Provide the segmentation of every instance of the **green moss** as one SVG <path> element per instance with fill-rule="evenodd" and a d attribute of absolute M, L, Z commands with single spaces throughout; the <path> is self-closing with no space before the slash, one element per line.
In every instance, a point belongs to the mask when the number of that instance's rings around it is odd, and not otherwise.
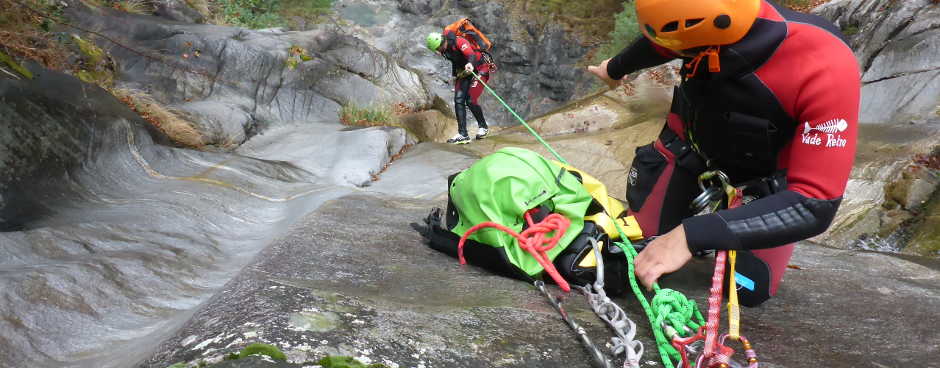
<path fill-rule="evenodd" d="M 328 356 L 319 360 L 317 364 L 325 368 L 386 368 L 385 364 L 379 364 L 379 363 L 367 365 L 353 358 L 345 356 Z"/>
<path fill-rule="evenodd" d="M 177 362 L 179 363 L 176 363 L 167 367 L 168 368 L 187 368 L 189 367 L 188 364 L 181 362 Z"/>
<path fill-rule="evenodd" d="M 860 32 L 860 28 L 856 25 L 850 25 L 842 29 L 842 33 L 847 36 L 850 36 L 858 34 Z"/>
<path fill-rule="evenodd" d="M 936 190 L 926 205 L 921 219 L 918 224 L 913 227 L 912 231 L 914 235 L 909 244 L 905 249 L 905 252 L 927 256 L 931 256 L 935 257 L 940 256 L 940 190 Z"/>
<path fill-rule="evenodd" d="M 331 10 L 333 0 L 220 0 L 213 3 L 213 10 L 224 23 L 236 26 L 255 29 L 277 27 L 289 27 L 294 29 L 307 28 L 305 24 L 319 23 Z"/>
<path fill-rule="evenodd" d="M 285 62 L 287 67 L 292 70 L 296 68 L 296 66 L 303 62 L 312 60 L 312 58 L 308 52 L 305 48 L 299 46 L 293 45 L 288 50 L 288 57 Z"/>
<path fill-rule="evenodd" d="M 83 68 L 76 72 L 76 76 L 81 80 L 88 83 L 96 84 L 107 89 L 113 85 L 114 77 L 114 73 L 109 67 L 110 60 L 106 52 L 91 41 L 82 38 L 77 35 L 72 35 L 72 40 L 77 47 L 82 57 L 82 64 Z"/>
<path fill-rule="evenodd" d="M 308 24 L 312 24 L 321 23 L 325 17 L 324 16 L 330 14 L 334 0 L 280 0 L 278 12 L 282 18 L 286 20 L 286 25 L 292 29 L 309 29 Z"/>
<path fill-rule="evenodd" d="M 635 8 L 632 2 L 625 2 L 623 11 L 615 15 L 614 30 L 608 35 L 609 41 L 601 45 L 594 57 L 594 62 L 598 63 L 614 56 L 641 35 L 637 22 Z"/>
<path fill-rule="evenodd" d="M 23 76 L 28 79 L 33 79 L 33 74 L 28 70 L 15 61 L 12 57 L 0 51 L 0 62 L 4 63 L 10 67 L 15 71 Z"/>
<path fill-rule="evenodd" d="M 286 361 L 286 356 L 281 350 L 276 347 L 272 345 L 260 343 L 254 343 L 249 345 L 243 349 L 239 352 L 239 358 L 244 358 L 251 355 L 265 355 L 275 360 L 280 361 Z"/>
<path fill-rule="evenodd" d="M 899 206 L 903 207 L 907 200 L 911 186 L 913 182 L 913 178 L 905 170 L 902 174 L 901 178 L 893 182 L 891 182 L 886 185 L 884 190 L 885 194 L 885 208 L 892 209 Z"/>
<path fill-rule="evenodd" d="M 105 55 L 104 51 L 92 42 L 84 39 L 77 35 L 72 35 L 75 43 L 88 63 L 97 64 L 103 61 Z"/>

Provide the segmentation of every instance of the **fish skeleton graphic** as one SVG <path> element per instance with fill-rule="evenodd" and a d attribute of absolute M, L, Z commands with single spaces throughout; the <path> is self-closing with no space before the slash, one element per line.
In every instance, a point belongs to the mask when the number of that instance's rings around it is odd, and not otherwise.
<path fill-rule="evenodd" d="M 804 130 L 803 134 L 807 134 L 811 131 L 816 130 L 825 133 L 831 133 L 829 134 L 846 131 L 848 125 L 847 121 L 843 119 L 833 119 L 820 124 L 815 127 L 810 126 L 809 122 L 805 122 Z"/>

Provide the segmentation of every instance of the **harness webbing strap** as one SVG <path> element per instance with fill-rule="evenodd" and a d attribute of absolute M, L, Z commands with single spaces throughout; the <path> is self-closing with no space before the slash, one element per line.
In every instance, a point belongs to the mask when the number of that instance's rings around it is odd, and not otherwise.
<path fill-rule="evenodd" d="M 729 330 L 729 336 L 736 341 L 740 336 L 740 308 L 738 298 L 737 288 L 735 276 L 736 251 L 728 251 L 729 262 L 730 266 L 728 288 L 729 299 L 728 308 Z"/>

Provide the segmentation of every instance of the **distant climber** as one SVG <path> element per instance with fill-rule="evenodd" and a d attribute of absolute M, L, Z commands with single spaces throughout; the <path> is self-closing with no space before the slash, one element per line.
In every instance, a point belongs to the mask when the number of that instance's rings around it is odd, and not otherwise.
<path fill-rule="evenodd" d="M 637 275 L 648 288 L 662 275 L 680 269 L 694 254 L 707 250 L 739 250 L 738 272 L 748 275 L 747 280 L 738 279 L 742 305 L 757 305 L 775 295 L 794 248 L 792 243 L 824 232 L 830 225 L 843 196 L 855 154 L 860 90 L 860 73 L 857 61 L 836 27 L 820 17 L 796 12 L 767 0 L 635 0 L 637 16 L 643 35 L 616 56 L 588 69 L 611 86 L 627 74 L 682 58 L 682 83 L 675 88 L 671 110 L 657 141 L 638 148 L 628 176 L 627 196 L 631 213 L 637 217 L 645 236 L 663 234 L 648 244 L 635 261 Z M 696 217 L 688 204 L 700 193 L 697 177 L 705 170 L 722 170 L 734 185 L 743 188 L 747 205 Z"/>
<path fill-rule="evenodd" d="M 496 69 L 493 61 L 488 52 L 492 45 L 484 35 L 465 18 L 446 27 L 442 33 L 432 33 L 427 36 L 426 45 L 431 50 L 439 53 L 452 62 L 452 75 L 455 79 L 455 95 L 454 99 L 455 113 L 458 124 L 458 133 L 446 142 L 457 144 L 470 143 L 470 138 L 467 131 L 466 122 L 467 118 L 466 113 L 468 107 L 478 124 L 478 129 L 475 139 L 483 139 L 488 134 L 488 127 L 481 107 L 477 101 L 485 88 L 473 75 L 474 71 L 484 83 L 488 82 L 492 73 Z"/>

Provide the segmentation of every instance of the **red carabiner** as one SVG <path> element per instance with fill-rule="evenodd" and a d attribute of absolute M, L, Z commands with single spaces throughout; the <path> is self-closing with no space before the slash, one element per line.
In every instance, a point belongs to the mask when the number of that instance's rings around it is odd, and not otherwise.
<path fill-rule="evenodd" d="M 681 361 L 679 363 L 679 367 L 684 368 L 691 368 L 690 360 L 687 354 L 689 350 L 689 346 L 698 341 L 705 341 L 704 326 L 699 328 L 696 334 L 686 338 L 679 337 L 678 335 L 674 336 L 671 342 L 672 346 L 678 351 L 681 357 Z"/>

